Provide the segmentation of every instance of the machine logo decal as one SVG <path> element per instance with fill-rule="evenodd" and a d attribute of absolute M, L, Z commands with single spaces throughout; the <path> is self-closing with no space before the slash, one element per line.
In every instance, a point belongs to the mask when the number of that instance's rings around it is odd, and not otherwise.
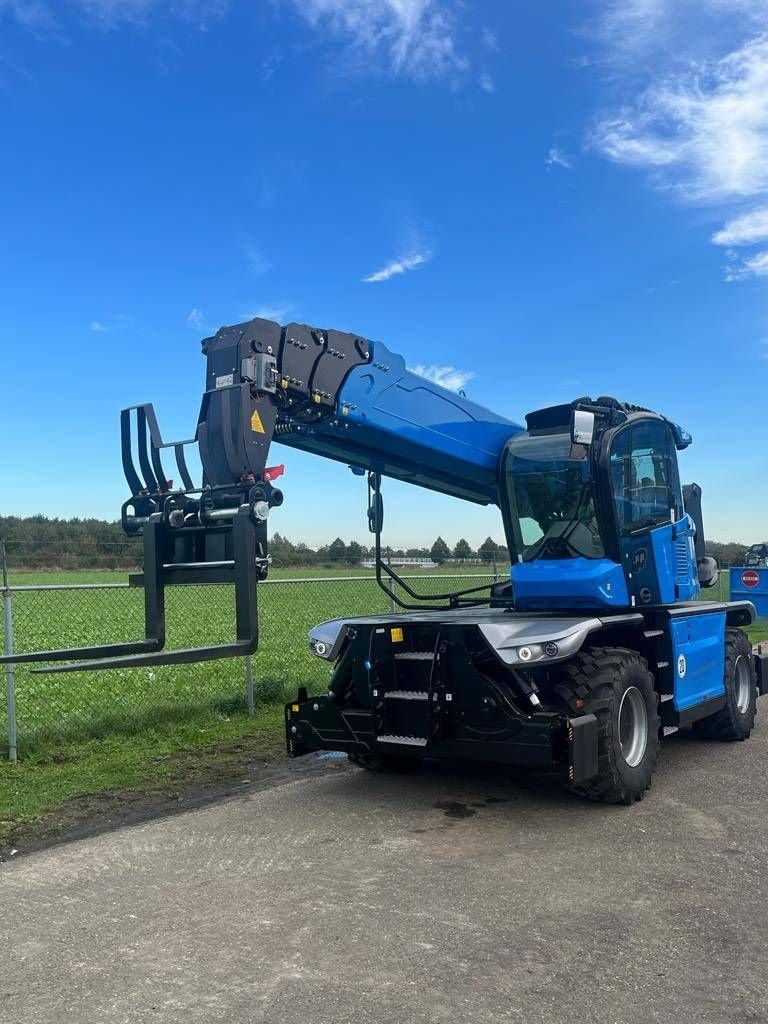
<path fill-rule="evenodd" d="M 632 558 L 632 570 L 636 573 L 640 573 L 645 568 L 647 560 L 647 551 L 643 546 L 634 551 Z"/>
<path fill-rule="evenodd" d="M 682 679 L 686 676 L 687 664 L 685 656 L 682 653 L 678 658 L 677 666 L 678 672 L 678 676 Z"/>
<path fill-rule="evenodd" d="M 744 586 L 751 588 L 756 587 L 760 581 L 760 576 L 755 570 L 748 570 L 742 573 L 741 580 Z"/>

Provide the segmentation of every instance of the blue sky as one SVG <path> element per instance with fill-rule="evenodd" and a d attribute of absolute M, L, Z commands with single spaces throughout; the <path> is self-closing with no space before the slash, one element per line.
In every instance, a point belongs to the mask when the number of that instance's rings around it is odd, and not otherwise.
<path fill-rule="evenodd" d="M 752 542 L 768 536 L 768 35 L 768 11 L 763 0 L 634 0 L 536 4 L 414 0 L 0 0 L 0 341 L 4 382 L 0 404 L 0 512 L 116 517 L 125 494 L 119 463 L 117 413 L 125 404 L 154 400 L 166 436 L 190 436 L 196 419 L 204 372 L 198 339 L 220 326 L 254 314 L 360 331 L 516 420 L 532 409 L 585 394 L 614 394 L 672 415 L 695 435 L 681 472 L 703 485 L 708 535 Z M 273 529 L 315 543 L 341 536 L 364 539 L 362 483 L 342 467 L 275 447 L 275 461 L 286 461 L 285 504 L 273 517 Z M 501 535 L 497 514 L 392 483 L 388 486 L 388 539 L 399 544 Z"/>

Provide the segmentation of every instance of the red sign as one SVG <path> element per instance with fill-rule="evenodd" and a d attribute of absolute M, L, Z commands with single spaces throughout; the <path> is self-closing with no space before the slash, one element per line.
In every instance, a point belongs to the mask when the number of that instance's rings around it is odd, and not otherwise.
<path fill-rule="evenodd" d="M 756 587 L 760 581 L 760 576 L 755 570 L 748 570 L 742 573 L 741 580 L 744 586 L 750 588 Z"/>

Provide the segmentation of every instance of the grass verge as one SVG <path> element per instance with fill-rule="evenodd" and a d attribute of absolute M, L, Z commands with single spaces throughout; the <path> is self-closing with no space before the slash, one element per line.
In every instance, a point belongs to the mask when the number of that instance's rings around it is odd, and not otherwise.
<path fill-rule="evenodd" d="M 28 847 L 66 835 L 75 835 L 96 827 L 138 821 L 220 792 L 227 785 L 249 781 L 262 765 L 284 759 L 283 703 L 261 704 L 253 717 L 239 709 L 213 715 L 209 709 L 177 721 L 165 718 L 135 733 L 106 735 L 41 746 L 16 765 L 0 760 L 0 861 L 16 847 Z M 764 621 L 748 631 L 753 642 L 768 640 L 768 624 Z"/>
<path fill-rule="evenodd" d="M 17 764 L 0 761 L 0 850 L 69 832 L 127 806 L 140 813 L 142 804 L 165 806 L 185 793 L 199 793 L 220 788 L 248 773 L 250 766 L 283 757 L 283 704 L 262 705 L 251 718 L 244 711 L 212 717 L 210 712 L 176 722 L 165 721 L 134 735 L 116 735 L 42 747 Z"/>

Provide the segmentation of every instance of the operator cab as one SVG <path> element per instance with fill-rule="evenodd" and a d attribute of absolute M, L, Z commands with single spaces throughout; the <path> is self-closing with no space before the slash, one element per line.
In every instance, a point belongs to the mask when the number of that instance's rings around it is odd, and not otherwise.
<path fill-rule="evenodd" d="M 503 452 L 501 480 L 502 503 L 513 562 L 511 573 L 516 608 L 531 610 L 549 608 L 621 608 L 672 603 L 697 598 L 700 588 L 699 569 L 708 582 L 712 571 L 704 556 L 700 509 L 687 510 L 678 473 L 677 452 L 691 444 L 690 435 L 661 415 L 608 398 L 586 399 L 546 409 L 526 416 L 527 430 L 510 439 Z"/>

